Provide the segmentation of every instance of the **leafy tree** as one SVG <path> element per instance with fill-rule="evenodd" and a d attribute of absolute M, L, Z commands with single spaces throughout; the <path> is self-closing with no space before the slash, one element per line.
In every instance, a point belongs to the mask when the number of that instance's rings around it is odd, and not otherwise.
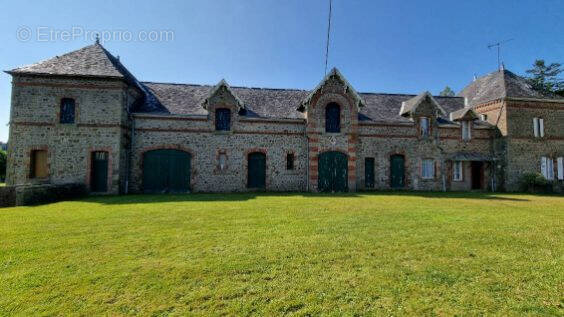
<path fill-rule="evenodd" d="M 533 65 L 533 68 L 526 71 L 529 76 L 527 79 L 531 85 L 533 89 L 544 94 L 551 94 L 555 93 L 564 95 L 564 81 L 557 76 L 564 71 L 561 68 L 561 63 L 551 63 L 550 65 L 546 65 L 544 59 L 536 59 Z"/>
<path fill-rule="evenodd" d="M 446 96 L 451 97 L 455 96 L 455 92 L 448 86 L 447 86 L 440 92 L 440 96 Z"/>
<path fill-rule="evenodd" d="M 6 167 L 7 155 L 5 151 L 0 150 L 0 180 L 4 180 L 5 179 L 6 171 Z"/>

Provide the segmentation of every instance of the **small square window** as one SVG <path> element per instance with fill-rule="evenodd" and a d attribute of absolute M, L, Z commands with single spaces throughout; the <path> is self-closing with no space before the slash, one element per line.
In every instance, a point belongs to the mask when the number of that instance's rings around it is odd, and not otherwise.
<path fill-rule="evenodd" d="M 287 153 L 286 162 L 286 169 L 289 170 L 294 170 L 295 168 L 295 157 L 294 153 Z"/>

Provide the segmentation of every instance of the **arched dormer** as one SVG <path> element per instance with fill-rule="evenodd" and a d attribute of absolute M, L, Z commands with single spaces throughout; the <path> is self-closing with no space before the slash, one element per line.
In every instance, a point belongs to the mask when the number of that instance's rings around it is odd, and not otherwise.
<path fill-rule="evenodd" d="M 232 124 L 237 121 L 237 115 L 244 107 L 243 102 L 239 99 L 229 86 L 225 80 L 221 80 L 210 92 L 206 98 L 202 101 L 201 105 L 204 109 L 208 110 L 210 123 L 213 127 L 213 130 L 220 132 L 225 132 L 232 131 Z"/>

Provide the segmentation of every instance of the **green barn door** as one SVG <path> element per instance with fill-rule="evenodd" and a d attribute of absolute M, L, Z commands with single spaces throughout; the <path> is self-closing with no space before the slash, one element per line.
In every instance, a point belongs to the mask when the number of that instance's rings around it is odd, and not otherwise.
<path fill-rule="evenodd" d="M 405 161 L 403 155 L 394 155 L 390 157 L 391 173 L 391 188 L 403 188 L 405 185 Z"/>
<path fill-rule="evenodd" d="M 322 192 L 343 192 L 348 190 L 348 159 L 346 155 L 340 152 L 327 152 L 320 154 L 318 162 L 318 190 Z"/>
<path fill-rule="evenodd" d="M 108 188 L 107 184 L 108 182 L 108 152 L 92 152 L 91 163 L 91 179 L 90 188 L 92 192 L 107 192 Z"/>
<path fill-rule="evenodd" d="M 177 150 L 153 150 L 145 153 L 143 163 L 143 183 L 144 191 L 149 192 L 185 192 L 189 191 L 190 181 L 190 175 L 191 157 L 189 153 Z"/>
<path fill-rule="evenodd" d="M 248 155 L 248 170 L 247 187 L 250 188 L 265 189 L 266 173 L 266 158 L 265 154 L 259 152 L 255 152 Z"/>

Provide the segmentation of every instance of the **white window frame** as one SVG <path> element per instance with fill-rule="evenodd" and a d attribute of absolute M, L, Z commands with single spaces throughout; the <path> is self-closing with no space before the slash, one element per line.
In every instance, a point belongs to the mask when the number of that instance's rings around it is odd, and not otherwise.
<path fill-rule="evenodd" d="M 422 137 L 426 137 L 430 136 L 430 118 L 426 117 L 422 117 L 418 120 L 420 120 L 419 125 L 420 123 L 420 133 Z M 424 123 L 425 121 L 425 125 Z"/>
<path fill-rule="evenodd" d="M 542 158 L 541 156 L 541 174 L 548 180 L 554 180 L 554 161 L 552 158 L 543 156 Z"/>
<path fill-rule="evenodd" d="M 564 180 L 564 157 L 558 157 L 557 160 L 557 176 L 558 180 Z"/>
<path fill-rule="evenodd" d="M 463 181 L 463 162 L 461 161 L 454 161 L 453 164 L 453 181 Z"/>
<path fill-rule="evenodd" d="M 466 121 L 466 120 L 461 122 L 462 135 L 462 139 L 466 141 L 472 140 L 471 139 L 471 132 L 472 122 L 470 121 Z"/>
<path fill-rule="evenodd" d="M 423 159 L 421 165 L 421 175 L 422 179 L 434 179 L 435 177 L 435 161 L 432 159 Z"/>
<path fill-rule="evenodd" d="M 544 137 L 545 134 L 544 129 L 544 119 L 535 117 L 534 119 L 533 117 L 533 129 L 534 135 L 536 138 L 540 137 Z"/>
<path fill-rule="evenodd" d="M 482 121 L 487 121 L 488 117 L 488 115 L 486 114 L 481 114 L 480 116 Z"/>

